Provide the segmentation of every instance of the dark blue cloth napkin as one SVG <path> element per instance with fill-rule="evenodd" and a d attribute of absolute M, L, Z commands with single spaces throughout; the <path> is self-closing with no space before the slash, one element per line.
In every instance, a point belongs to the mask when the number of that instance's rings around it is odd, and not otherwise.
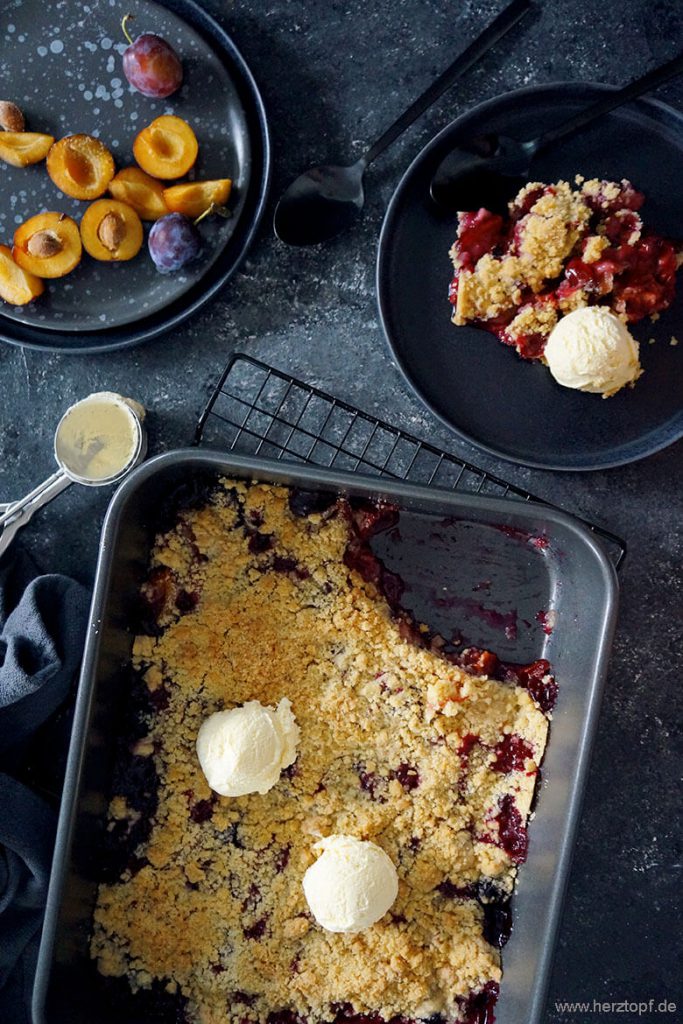
<path fill-rule="evenodd" d="M 30 1020 L 31 989 L 52 856 L 56 818 L 55 810 L 23 782 L 30 773 L 30 738 L 60 709 L 70 693 L 80 661 L 88 618 L 89 594 L 79 583 L 60 575 L 38 575 L 34 563 L 18 549 L 0 559 L 0 1021 L 21 1024 Z"/>

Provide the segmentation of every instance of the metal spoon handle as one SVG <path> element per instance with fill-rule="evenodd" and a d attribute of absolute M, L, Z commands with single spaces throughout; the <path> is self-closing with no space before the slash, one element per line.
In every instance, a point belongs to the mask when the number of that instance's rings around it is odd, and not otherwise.
<path fill-rule="evenodd" d="M 23 512 L 23 520 L 22 525 L 28 521 L 34 512 L 54 498 L 73 482 L 62 469 L 59 469 L 20 500 L 10 504 L 0 516 L 0 528 Z"/>
<path fill-rule="evenodd" d="M 514 0 L 494 20 L 455 60 L 409 108 L 387 129 L 365 154 L 363 161 L 366 166 L 388 147 L 424 112 L 513 27 L 532 7 L 532 0 Z"/>
<path fill-rule="evenodd" d="M 563 139 L 578 131 L 593 121 L 623 104 L 655 88 L 683 72 L 683 52 L 663 65 L 648 72 L 633 82 L 614 92 L 609 93 L 601 100 L 582 111 L 559 127 L 543 135 L 537 142 L 537 149 L 546 147 Z"/>

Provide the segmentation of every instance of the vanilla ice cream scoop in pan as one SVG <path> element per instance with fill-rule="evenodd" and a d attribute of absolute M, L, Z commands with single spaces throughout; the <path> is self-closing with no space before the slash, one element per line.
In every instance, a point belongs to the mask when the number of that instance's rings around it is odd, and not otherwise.
<path fill-rule="evenodd" d="M 54 453 L 59 469 L 19 501 L 0 504 L 0 554 L 7 548 L 19 528 L 27 524 L 33 513 L 53 499 L 73 482 L 92 487 L 116 483 L 145 457 L 147 445 L 143 421 L 146 412 L 138 403 L 111 392 L 97 392 L 71 406 L 62 417 L 56 429 L 54 440 Z"/>
<path fill-rule="evenodd" d="M 237 707 L 212 713 L 201 725 L 196 742 L 197 755 L 203 772 L 211 789 L 223 796 L 236 797 L 254 793 L 265 794 L 276 785 L 283 770 L 296 760 L 299 732 L 289 699 L 283 697 L 276 708 L 266 707 L 255 699 Z"/>
<path fill-rule="evenodd" d="M 394 903 L 398 894 L 398 876 L 394 863 L 385 851 L 374 842 L 343 834 L 335 834 L 321 840 L 313 846 L 321 855 L 305 872 L 302 883 L 308 905 L 318 924 L 328 931 L 353 934 L 370 927 L 382 918 Z"/>

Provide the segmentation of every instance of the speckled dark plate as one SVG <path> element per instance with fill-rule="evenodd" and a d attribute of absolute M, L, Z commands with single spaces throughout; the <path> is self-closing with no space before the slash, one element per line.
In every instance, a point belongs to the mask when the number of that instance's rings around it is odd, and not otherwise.
<path fill-rule="evenodd" d="M 436 166 L 458 140 L 487 131 L 501 131 L 518 138 L 532 138 L 596 100 L 608 86 L 561 83 L 519 90 L 486 102 L 451 124 L 424 148 L 402 178 L 388 209 L 380 241 L 377 282 L 380 315 L 394 357 L 408 381 L 428 406 L 459 435 L 489 453 L 526 465 L 555 470 L 594 470 L 624 464 L 647 456 L 683 437 L 683 282 L 680 278 L 676 302 L 654 325 L 648 319 L 631 327 L 641 344 L 641 360 L 645 373 L 634 389 L 626 389 L 607 400 L 558 386 L 544 365 L 526 362 L 485 330 L 452 326 L 447 295 L 451 272 L 448 251 L 455 237 L 455 218 L 442 215 L 429 199 L 429 184 Z M 680 200 L 680 183 L 683 178 L 683 115 L 658 101 L 647 99 L 616 111 L 551 153 L 542 154 L 532 166 L 532 178 L 545 181 L 573 180 L 575 173 L 617 180 L 627 177 L 647 195 L 642 212 L 646 226 L 670 237 L 683 239 L 683 211 Z M 669 344 L 675 334 L 682 340 L 676 348 Z"/>
<path fill-rule="evenodd" d="M 45 4 L 40 0 L 10 0 L 0 12 L 0 44 L 4 50 L 0 74 L 0 93 L 23 107 L 29 128 L 59 137 L 80 131 L 98 136 L 111 148 L 118 168 L 134 164 L 131 147 L 136 133 L 157 116 L 171 112 L 189 121 L 199 138 L 199 157 L 188 178 L 232 177 L 231 219 L 210 218 L 199 227 L 205 243 L 202 256 L 185 270 L 169 275 L 158 274 L 145 247 L 135 259 L 121 264 L 100 264 L 84 253 L 80 266 L 64 279 L 48 282 L 45 294 L 25 307 L 0 306 L 0 336 L 3 340 L 33 347 L 87 352 L 130 346 L 171 328 L 193 313 L 229 279 L 244 255 L 262 213 L 269 177 L 268 130 L 260 95 L 246 64 L 223 29 L 191 0 L 170 0 L 162 5 L 146 0 L 123 4 L 116 0 L 82 3 Z M 178 93 L 162 101 L 146 98 L 129 86 L 122 72 L 121 55 L 126 45 L 119 26 L 123 12 L 134 14 L 133 34 L 152 30 L 168 39 L 183 59 L 184 83 Z M 17 223 L 44 209 L 60 210 L 80 221 L 88 204 L 66 197 L 52 184 L 43 163 L 26 169 L 1 165 L 0 238 L 9 244 Z"/>

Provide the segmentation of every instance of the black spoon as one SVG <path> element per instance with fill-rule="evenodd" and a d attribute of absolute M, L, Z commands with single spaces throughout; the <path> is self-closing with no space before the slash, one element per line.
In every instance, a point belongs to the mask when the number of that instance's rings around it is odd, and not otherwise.
<path fill-rule="evenodd" d="M 504 135 L 492 134 L 474 138 L 466 145 L 452 150 L 441 162 L 431 182 L 430 191 L 432 198 L 440 207 L 451 212 L 479 209 L 483 206 L 495 212 L 504 212 L 507 203 L 528 179 L 532 160 L 539 152 L 559 143 L 610 111 L 654 88 L 683 72 L 683 52 L 676 57 L 624 87 L 607 95 L 557 128 L 531 140 L 520 141 Z"/>
<path fill-rule="evenodd" d="M 313 167 L 295 179 L 279 200 L 274 216 L 274 231 L 281 240 L 291 245 L 310 245 L 330 239 L 345 229 L 354 221 L 364 204 L 363 178 L 366 168 L 388 147 L 462 75 L 477 61 L 531 9 L 531 0 L 514 0 L 483 32 L 387 130 L 357 162 L 349 166 L 324 165 Z"/>

